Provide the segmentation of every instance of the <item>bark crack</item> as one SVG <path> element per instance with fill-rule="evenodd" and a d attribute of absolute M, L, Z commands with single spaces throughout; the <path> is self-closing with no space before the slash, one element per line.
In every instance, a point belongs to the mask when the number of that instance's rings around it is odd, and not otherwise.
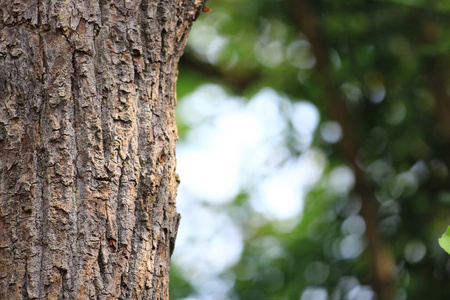
<path fill-rule="evenodd" d="M 38 236 L 39 246 L 37 249 L 39 258 L 38 285 L 37 287 L 38 291 L 38 298 L 42 299 L 44 292 L 43 272 L 44 266 L 44 245 L 45 229 L 46 211 L 44 203 L 44 197 L 45 183 L 43 175 L 45 168 L 45 164 L 40 154 L 36 152 L 36 157 L 35 172 L 37 181 L 36 184 L 36 197 L 35 204 L 37 216 L 36 217 L 36 226 L 39 237 Z M 42 60 L 43 71 L 40 79 L 43 89 L 42 94 L 43 100 L 40 108 L 38 111 L 39 124 L 38 135 L 38 141 L 37 150 L 39 151 L 43 150 L 43 142 L 42 138 L 43 134 L 41 130 L 43 127 L 43 117 L 44 119 L 43 113 L 46 101 L 45 84 L 45 75 L 47 74 L 48 64 L 45 49 L 44 39 L 42 33 L 41 1 L 39 0 L 38 3 L 38 24 L 39 28 L 38 32 L 39 46 L 39 53 Z"/>
<path fill-rule="evenodd" d="M 77 52 L 73 51 L 71 60 L 72 64 L 71 85 L 71 94 L 73 101 L 71 106 L 73 119 L 72 121 L 73 139 L 74 146 L 72 150 L 73 163 L 74 167 L 74 172 L 73 176 L 74 180 L 73 186 L 74 188 L 72 200 L 73 200 L 72 206 L 73 208 L 71 214 L 72 225 L 70 228 L 72 240 L 69 244 L 69 249 L 71 253 L 71 257 L 69 259 L 70 273 L 70 279 L 71 281 L 70 286 L 75 290 L 77 289 L 76 284 L 76 271 L 78 268 L 78 253 L 79 245 L 78 238 L 80 235 L 80 226 L 78 216 L 80 206 L 78 202 L 80 197 L 79 168 L 78 157 L 80 148 L 77 131 L 78 127 L 79 112 L 77 107 L 79 106 L 76 90 L 76 61 L 75 56 Z"/>

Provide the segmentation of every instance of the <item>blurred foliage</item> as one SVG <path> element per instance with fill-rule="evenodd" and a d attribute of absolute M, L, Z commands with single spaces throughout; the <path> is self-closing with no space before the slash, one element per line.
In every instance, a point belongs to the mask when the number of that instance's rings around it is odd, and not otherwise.
<path fill-rule="evenodd" d="M 270 223 L 249 233 L 240 262 L 228 272 L 237 278 L 229 299 L 257 300 L 272 299 L 318 299 L 322 288 L 327 291 L 330 299 L 366 299 L 368 285 L 378 292 L 388 286 L 373 286 L 376 275 L 373 265 L 374 254 L 368 245 L 373 237 L 363 226 L 370 226 L 367 218 L 374 218 L 376 231 L 395 260 L 395 292 L 386 294 L 386 299 L 448 299 L 449 257 L 438 245 L 438 240 L 450 222 L 450 89 L 449 64 L 450 42 L 450 2 L 446 0 L 232 0 L 212 1 L 208 3 L 213 11 L 201 15 L 194 26 L 189 46 L 181 61 L 178 94 L 179 99 L 206 81 L 219 83 L 232 93 L 250 97 L 264 87 L 270 87 L 292 99 L 306 99 L 313 102 L 321 112 L 321 129 L 330 121 L 339 122 L 344 138 L 338 143 L 326 141 L 317 129 L 313 145 L 327 154 L 328 164 L 325 174 L 308 195 L 300 223 L 288 232 L 281 232 Z M 355 189 L 347 193 L 336 193 L 328 189 L 327 181 L 332 171 L 341 164 L 351 167 L 356 177 Z M 180 299 L 192 292 L 174 270 L 172 281 L 172 299 Z M 360 211 L 366 200 L 372 204 L 370 211 L 365 215 Z M 188 129 L 184 124 L 179 124 L 181 137 Z M 246 197 L 241 195 L 234 203 L 241 206 Z M 365 188 L 367 195 L 361 195 L 357 185 Z M 245 220 L 238 220 L 243 227 L 250 226 Z"/>

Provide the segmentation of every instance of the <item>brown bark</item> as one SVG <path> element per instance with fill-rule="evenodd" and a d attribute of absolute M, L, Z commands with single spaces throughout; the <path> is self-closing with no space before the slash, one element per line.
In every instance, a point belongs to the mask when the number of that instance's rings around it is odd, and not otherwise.
<path fill-rule="evenodd" d="M 188 31 L 204 0 L 128 0 L 124 1 L 52 0 L 34 0 L 18 1 L 0 0 L 0 291 L 0 299 L 168 299 L 169 262 L 178 224 L 175 202 L 177 182 L 175 171 L 175 143 L 177 136 L 174 118 L 176 72 L 179 58 L 184 48 Z"/>
<path fill-rule="evenodd" d="M 394 255 L 392 250 L 389 246 L 383 239 L 377 228 L 376 216 L 377 212 L 377 207 L 373 191 L 364 173 L 357 164 L 356 159 L 360 144 L 355 130 L 356 126 L 352 121 L 351 115 L 346 108 L 343 99 L 339 97 L 340 91 L 329 75 L 330 71 L 329 60 L 329 51 L 321 35 L 319 27 L 317 26 L 315 17 L 306 0 L 292 1 L 293 5 L 293 10 L 298 26 L 308 39 L 313 49 L 313 53 L 316 58 L 315 72 L 322 85 L 324 92 L 326 109 L 329 116 L 340 123 L 343 131 L 343 137 L 339 143 L 339 150 L 346 161 L 351 167 L 355 174 L 355 183 L 354 192 L 360 196 L 362 204 L 361 212 L 360 213 L 366 224 L 366 234 L 368 242 L 368 248 L 372 264 L 373 273 L 372 284 L 373 289 L 381 300 L 389 300 L 394 298 L 395 292 L 396 268 Z"/>

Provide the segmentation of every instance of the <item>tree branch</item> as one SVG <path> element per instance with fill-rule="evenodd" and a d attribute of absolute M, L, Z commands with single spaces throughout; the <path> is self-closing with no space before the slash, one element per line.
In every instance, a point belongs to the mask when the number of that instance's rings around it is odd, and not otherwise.
<path fill-rule="evenodd" d="M 316 58 L 316 64 L 314 70 L 321 83 L 324 90 L 326 106 L 326 110 L 329 116 L 339 122 L 342 127 L 343 133 L 343 137 L 338 146 L 342 155 L 347 162 L 353 169 L 355 173 L 355 183 L 354 192 L 360 196 L 362 201 L 361 215 L 365 221 L 367 227 L 366 235 L 368 239 L 368 249 L 371 257 L 374 273 L 372 285 L 375 291 L 382 300 L 388 300 L 392 299 L 395 291 L 395 285 L 396 273 L 395 261 L 392 249 L 384 241 L 377 229 L 377 224 L 376 220 L 377 208 L 373 195 L 374 193 L 364 173 L 358 166 L 356 162 L 356 157 L 360 144 L 355 130 L 356 126 L 353 123 L 349 113 L 339 95 L 339 89 L 332 81 L 329 75 L 330 71 L 329 62 L 329 49 L 321 35 L 319 27 L 313 13 L 309 7 L 306 0 L 291 1 L 294 20 L 298 27 L 306 36 L 311 44 L 313 53 Z"/>

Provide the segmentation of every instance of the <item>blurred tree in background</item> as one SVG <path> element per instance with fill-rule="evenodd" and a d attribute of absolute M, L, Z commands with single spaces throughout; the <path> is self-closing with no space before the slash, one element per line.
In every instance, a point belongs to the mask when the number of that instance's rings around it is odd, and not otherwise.
<path fill-rule="evenodd" d="M 192 31 L 188 48 L 181 62 L 178 89 L 181 108 L 186 98 L 197 96 L 207 83 L 215 83 L 215 100 L 220 90 L 234 103 L 252 103 L 265 91 L 276 95 L 275 108 L 285 119 L 281 134 L 275 136 L 283 154 L 269 164 L 262 177 L 309 152 L 321 168 L 317 177 L 305 189 L 301 212 L 282 221 L 267 217 L 252 204 L 252 182 L 243 184 L 232 200 L 203 206 L 226 212 L 241 234 L 243 245 L 235 262 L 221 269 L 217 276 L 229 284 L 222 298 L 199 292 L 194 280 L 183 268 L 176 255 L 172 275 L 172 299 L 295 299 L 308 300 L 345 299 L 354 300 L 377 299 L 449 299 L 447 288 L 450 269 L 449 257 L 438 245 L 437 240 L 450 222 L 450 182 L 448 169 L 450 165 L 450 1 L 444 0 L 223 0 L 209 2 L 212 11 L 199 17 Z M 311 141 L 298 130 L 307 115 L 292 113 L 294 107 L 310 105 L 320 114 L 320 122 L 311 130 Z M 188 136 L 194 126 L 180 111 L 179 132 L 182 140 Z M 284 205 L 281 192 L 278 205 Z"/>

